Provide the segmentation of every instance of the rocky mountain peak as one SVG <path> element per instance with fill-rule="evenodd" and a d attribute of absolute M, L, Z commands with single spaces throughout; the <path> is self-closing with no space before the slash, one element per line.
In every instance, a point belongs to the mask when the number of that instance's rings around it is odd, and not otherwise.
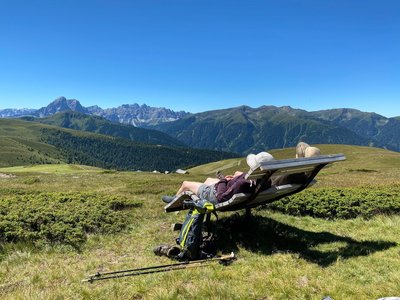
<path fill-rule="evenodd" d="M 55 114 L 55 113 L 67 111 L 71 110 L 72 111 L 77 111 L 83 113 L 89 113 L 89 111 L 81 105 L 79 101 L 75 99 L 67 99 L 64 97 L 59 97 L 49 104 L 49 105 L 38 110 L 36 113 L 39 117 L 43 117 Z"/>

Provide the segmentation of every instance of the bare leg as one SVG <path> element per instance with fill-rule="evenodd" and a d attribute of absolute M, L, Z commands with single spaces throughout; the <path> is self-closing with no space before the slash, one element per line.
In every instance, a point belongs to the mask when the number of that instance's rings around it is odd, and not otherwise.
<path fill-rule="evenodd" d="M 233 176 L 235 177 L 238 176 L 242 175 L 244 172 L 238 171 L 236 171 Z"/>
<path fill-rule="evenodd" d="M 208 185 L 212 185 L 216 184 L 219 180 L 218 178 L 207 178 L 204 183 L 204 184 Z"/>
<path fill-rule="evenodd" d="M 196 194 L 197 194 L 199 187 L 204 183 L 199 182 L 187 181 L 183 181 L 182 185 L 181 186 L 177 192 L 176 195 L 178 195 L 183 192 L 186 191 L 190 191 Z"/>

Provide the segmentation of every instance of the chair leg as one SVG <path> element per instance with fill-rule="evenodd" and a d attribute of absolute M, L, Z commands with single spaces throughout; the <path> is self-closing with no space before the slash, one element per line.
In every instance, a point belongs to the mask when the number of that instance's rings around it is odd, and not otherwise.
<path fill-rule="evenodd" d="M 251 208 L 246 208 L 245 211 L 245 215 L 246 219 L 250 219 L 251 217 Z"/>
<path fill-rule="evenodd" d="M 209 213 L 206 214 L 206 218 L 205 222 L 204 222 L 207 235 L 208 236 L 212 235 L 211 234 L 211 214 Z"/>

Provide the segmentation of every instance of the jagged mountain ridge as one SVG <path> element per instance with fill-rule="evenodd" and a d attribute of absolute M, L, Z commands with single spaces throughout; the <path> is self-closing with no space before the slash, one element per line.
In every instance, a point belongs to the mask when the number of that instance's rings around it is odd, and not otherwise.
<path fill-rule="evenodd" d="M 182 111 L 176 112 L 167 108 L 151 107 L 144 104 L 142 105 L 136 104 L 125 104 L 115 108 L 111 108 L 103 109 L 98 106 L 83 107 L 77 99 L 67 99 L 64 97 L 59 97 L 45 107 L 38 109 L 6 109 L 0 110 L 0 118 L 12 118 L 26 116 L 31 116 L 40 118 L 50 116 L 56 113 L 63 112 L 71 110 L 90 115 L 93 115 L 102 117 L 113 122 L 131 125 L 138 127 L 144 127 L 147 125 L 155 125 L 164 122 L 174 121 L 189 114 L 189 113 Z"/>
<path fill-rule="evenodd" d="M 115 108 L 102 109 L 97 106 L 87 108 L 91 114 L 103 117 L 111 121 L 126 124 L 132 125 L 137 127 L 141 127 L 149 125 L 155 125 L 160 123 L 174 121 L 189 114 L 183 111 L 177 112 L 164 108 L 156 108 L 145 105 L 146 104 L 140 105 L 136 104 L 125 104 Z"/>
<path fill-rule="evenodd" d="M 38 110 L 34 109 L 22 108 L 24 109 L 4 109 L 0 110 L 0 118 L 13 118 L 32 115 Z"/>

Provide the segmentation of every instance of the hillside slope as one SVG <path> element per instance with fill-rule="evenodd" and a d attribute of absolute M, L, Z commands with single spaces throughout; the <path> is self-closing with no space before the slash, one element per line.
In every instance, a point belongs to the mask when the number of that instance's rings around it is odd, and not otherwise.
<path fill-rule="evenodd" d="M 146 144 L 109 136 L 61 128 L 28 121 L 9 119 L 0 119 L 0 166 L 7 166 L 64 162 L 124 170 L 146 170 L 151 171 L 156 169 L 160 171 L 177 169 L 236 156 L 235 154 L 206 150 L 202 150 L 183 147 L 177 147 Z"/>
<path fill-rule="evenodd" d="M 400 151 L 400 120 L 396 118 L 387 118 L 375 113 L 368 113 L 353 109 L 333 109 L 329 110 L 325 110 L 309 113 L 309 115 L 329 122 L 337 126 L 348 129 L 361 136 L 365 136 L 375 142 L 377 146 L 381 145 L 393 150 Z"/>
<path fill-rule="evenodd" d="M 183 143 L 160 131 L 135 127 L 134 126 L 111 122 L 101 117 L 88 115 L 77 111 L 67 111 L 54 114 L 50 116 L 42 118 L 24 117 L 23 120 L 32 121 L 55 126 L 77 130 L 97 133 L 117 137 L 148 144 L 154 144 L 174 146 L 184 146 Z"/>
<path fill-rule="evenodd" d="M 218 110 L 195 114 L 176 121 L 158 125 L 153 128 L 167 133 L 172 136 L 193 147 L 230 151 L 244 154 L 261 151 L 265 149 L 274 149 L 294 146 L 303 139 L 310 143 L 327 143 L 340 144 L 369 145 L 372 141 L 345 128 L 333 125 L 326 121 L 310 117 L 304 118 L 305 111 L 295 110 L 289 107 L 280 108 L 272 106 L 266 106 L 255 109 L 245 106 L 230 109 Z"/>

